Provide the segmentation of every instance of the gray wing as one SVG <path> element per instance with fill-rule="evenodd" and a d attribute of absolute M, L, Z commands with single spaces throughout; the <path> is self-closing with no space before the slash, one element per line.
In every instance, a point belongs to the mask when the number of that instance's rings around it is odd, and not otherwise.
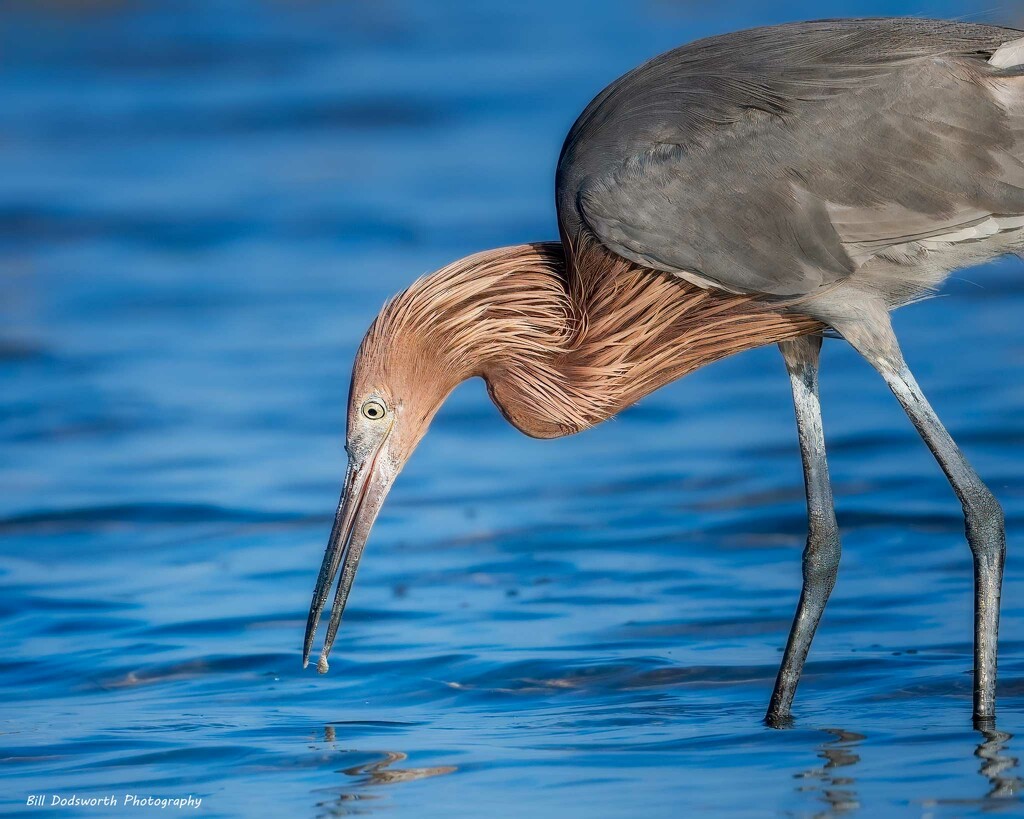
<path fill-rule="evenodd" d="M 558 171 L 559 225 L 570 239 L 586 229 L 617 254 L 655 269 L 687 275 L 731 291 L 783 295 L 805 294 L 850 275 L 865 261 L 903 243 L 957 234 L 990 220 L 990 215 L 1024 215 L 1024 117 L 1024 95 L 1014 87 L 1024 81 L 986 62 L 1000 45 L 1022 36 L 1020 32 L 988 26 L 916 20 L 831 21 L 776 27 L 705 40 L 656 58 L 607 88 L 580 117 L 566 141 Z"/>

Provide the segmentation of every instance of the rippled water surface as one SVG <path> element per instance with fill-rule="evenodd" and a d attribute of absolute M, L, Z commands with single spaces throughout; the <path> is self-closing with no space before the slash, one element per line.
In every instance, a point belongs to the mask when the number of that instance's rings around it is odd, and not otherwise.
<path fill-rule="evenodd" d="M 885 814 L 944 816 L 1023 812 L 1015 794 L 1024 734 L 1024 266 L 1016 260 L 961 274 L 941 297 L 897 315 L 908 357 L 938 410 L 1005 505 L 1010 531 L 1002 631 L 999 731 L 971 730 L 971 567 L 956 499 L 884 386 L 841 342 L 825 342 L 823 399 L 845 545 L 840 580 L 811 657 L 792 730 L 769 730 L 761 722 L 798 591 L 805 521 L 801 474 L 786 377 L 776 350 L 760 349 L 693 374 L 590 433 L 557 442 L 530 441 L 505 424 L 477 381 L 458 390 L 397 484 L 368 549 L 327 677 L 300 669 L 302 626 L 344 471 L 343 424 L 350 363 L 357 341 L 384 299 L 419 274 L 475 249 L 555 236 L 550 180 L 562 137 L 576 114 L 603 85 L 644 58 L 697 36 L 752 24 L 828 14 L 908 13 L 983 16 L 991 4 L 881 2 L 760 4 L 518 2 L 27 2 L 0 6 L 0 554 L 0 797 L 19 814 L 29 794 L 202 796 L 202 816 L 384 814 L 406 816 L 611 816 Z"/>

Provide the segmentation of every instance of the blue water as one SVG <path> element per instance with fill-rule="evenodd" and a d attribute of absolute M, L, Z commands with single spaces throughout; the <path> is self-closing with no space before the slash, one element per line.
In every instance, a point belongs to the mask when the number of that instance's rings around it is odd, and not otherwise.
<path fill-rule="evenodd" d="M 0 6 L 0 788 L 4 809 L 21 815 L 29 795 L 202 797 L 196 815 L 666 817 L 709 811 L 725 816 L 1021 814 L 1017 760 L 1024 748 L 1024 265 L 1014 260 L 959 275 L 943 297 L 903 310 L 896 319 L 910 361 L 946 423 L 1005 505 L 1010 530 L 1001 645 L 999 733 L 971 730 L 971 567 L 957 501 L 883 384 L 840 342 L 826 341 L 822 393 L 845 547 L 840 578 L 797 699 L 795 728 L 772 731 L 761 724 L 797 595 L 805 524 L 800 467 L 786 377 L 776 350 L 760 349 L 696 373 L 590 433 L 555 442 L 529 441 L 503 422 L 478 381 L 458 390 L 397 483 L 368 549 L 327 677 L 300 669 L 303 622 L 342 480 L 345 401 L 353 350 L 382 301 L 417 275 L 479 248 L 555 236 L 551 176 L 564 131 L 594 93 L 643 58 L 698 36 L 754 24 L 830 14 L 919 13 L 1012 21 L 1018 7 L 949 2 L 637 3 L 318 2 L 12 0 Z M 45 808 L 32 815 L 105 815 L 115 810 Z"/>

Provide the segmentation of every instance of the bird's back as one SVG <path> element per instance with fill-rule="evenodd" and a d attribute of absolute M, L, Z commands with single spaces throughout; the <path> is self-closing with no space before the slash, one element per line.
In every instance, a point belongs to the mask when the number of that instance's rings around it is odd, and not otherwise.
<path fill-rule="evenodd" d="M 811 22 L 757 29 L 705 39 L 663 54 L 623 76 L 600 94 L 581 114 L 565 141 L 557 170 L 557 205 L 563 238 L 570 246 L 586 233 L 631 261 L 734 292 L 798 296 L 843 279 L 889 254 L 924 251 L 924 245 L 902 245 L 953 235 L 991 218 L 1024 215 L 1024 87 L 1019 100 L 1001 97 L 994 81 L 1024 84 L 988 62 L 1001 46 L 1023 35 L 1012 28 L 908 18 Z"/>

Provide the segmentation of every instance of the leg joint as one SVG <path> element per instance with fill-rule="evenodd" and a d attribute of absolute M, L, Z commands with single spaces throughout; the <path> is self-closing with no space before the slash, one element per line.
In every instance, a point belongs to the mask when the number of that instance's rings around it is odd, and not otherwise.
<path fill-rule="evenodd" d="M 834 583 L 838 569 L 841 555 L 841 542 L 838 528 L 834 520 L 823 522 L 816 522 L 812 518 L 803 559 L 803 574 L 805 582 L 814 585 Z"/>
<path fill-rule="evenodd" d="M 963 502 L 966 532 L 972 549 L 978 556 L 987 555 L 1000 556 L 1005 549 L 1005 516 L 1001 505 L 992 492 L 983 483 L 970 488 Z"/>

